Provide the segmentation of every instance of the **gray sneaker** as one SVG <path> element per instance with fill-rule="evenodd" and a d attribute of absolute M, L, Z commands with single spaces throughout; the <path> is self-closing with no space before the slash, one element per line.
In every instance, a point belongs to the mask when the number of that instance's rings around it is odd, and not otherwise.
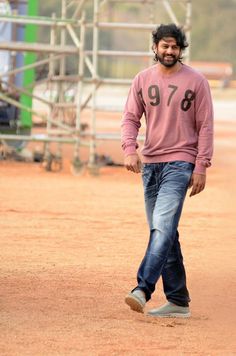
<path fill-rule="evenodd" d="M 141 313 L 145 312 L 143 310 L 145 306 L 146 302 L 146 300 L 145 293 L 142 291 L 137 289 L 130 293 L 125 297 L 125 302 L 132 310 L 137 312 Z"/>
<path fill-rule="evenodd" d="M 149 316 L 166 318 L 170 317 L 171 318 L 186 318 L 190 317 L 191 313 L 190 312 L 189 307 L 185 307 L 176 305 L 170 302 L 167 303 L 159 308 L 148 311 L 147 315 Z"/>

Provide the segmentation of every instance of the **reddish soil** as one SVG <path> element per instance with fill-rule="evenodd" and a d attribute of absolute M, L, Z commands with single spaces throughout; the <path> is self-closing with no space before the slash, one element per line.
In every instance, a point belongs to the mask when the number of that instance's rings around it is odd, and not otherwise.
<path fill-rule="evenodd" d="M 0 161 L 0 175 L 1 193 L 0 208 L 1 214 L 0 263 L 0 356 L 21 355 L 174 355 L 236 355 L 236 285 L 235 281 L 236 259 L 236 155 L 235 124 L 219 122 L 216 127 L 215 155 L 212 168 L 208 171 L 207 189 L 198 196 L 187 198 L 180 226 L 181 238 L 192 302 L 191 307 L 192 316 L 189 320 L 155 319 L 130 311 L 124 303 L 124 296 L 135 284 L 136 271 L 146 248 L 148 234 L 144 211 L 141 177 L 128 172 L 122 167 L 104 167 L 96 178 L 85 172 L 79 176 L 73 176 L 68 168 L 70 156 L 64 155 L 64 170 L 58 173 L 45 171 L 39 164 Z M 107 143 L 99 148 L 119 161 L 122 157 L 118 144 Z M 164 302 L 161 281 L 152 299 L 147 305 L 147 310 Z"/>

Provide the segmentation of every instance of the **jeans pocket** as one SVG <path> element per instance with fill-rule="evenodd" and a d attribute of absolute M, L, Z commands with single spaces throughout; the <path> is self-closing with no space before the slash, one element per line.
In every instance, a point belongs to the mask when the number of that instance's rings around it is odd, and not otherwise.
<path fill-rule="evenodd" d="M 153 188 L 156 184 L 156 181 L 154 165 L 152 164 L 146 163 L 148 164 L 143 164 L 142 170 L 142 174 L 143 186 L 145 191 L 151 189 L 149 188 Z"/>
<path fill-rule="evenodd" d="M 192 163 L 184 161 L 181 161 L 177 160 L 179 161 L 174 161 L 168 162 L 168 164 L 169 168 L 170 168 L 181 171 L 188 171 L 192 172 L 194 168 L 195 165 Z"/>

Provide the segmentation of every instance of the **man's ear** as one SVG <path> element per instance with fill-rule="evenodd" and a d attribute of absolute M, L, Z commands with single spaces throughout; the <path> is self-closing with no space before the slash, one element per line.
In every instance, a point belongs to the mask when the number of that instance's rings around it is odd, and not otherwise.
<path fill-rule="evenodd" d="M 155 43 L 152 45 L 152 49 L 155 54 L 157 53 L 157 45 Z"/>

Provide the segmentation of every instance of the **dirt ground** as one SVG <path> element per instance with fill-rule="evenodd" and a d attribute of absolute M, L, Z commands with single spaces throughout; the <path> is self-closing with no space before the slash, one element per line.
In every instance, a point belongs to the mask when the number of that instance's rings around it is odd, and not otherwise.
<path fill-rule="evenodd" d="M 212 167 L 208 171 L 207 189 L 198 196 L 191 198 L 187 197 L 180 227 L 182 246 L 188 278 L 188 285 L 192 299 L 191 306 L 192 317 L 187 320 L 155 319 L 130 311 L 123 301 L 126 293 L 135 286 L 137 269 L 147 244 L 148 234 L 144 211 L 141 177 L 125 171 L 123 167 L 104 167 L 97 178 L 85 172 L 79 176 L 71 175 L 66 159 L 63 171 L 59 173 L 47 172 L 38 164 L 0 161 L 0 209 L 1 213 L 0 234 L 0 356 L 23 355 L 103 355 L 236 355 L 236 262 L 236 125 L 229 122 L 216 122 L 215 154 Z M 165 301 L 160 280 L 152 300 L 148 303 L 146 309 L 159 305 Z M 118 160 L 122 158 L 118 143 L 112 146 L 107 143 L 99 149 L 105 149 Z"/>

